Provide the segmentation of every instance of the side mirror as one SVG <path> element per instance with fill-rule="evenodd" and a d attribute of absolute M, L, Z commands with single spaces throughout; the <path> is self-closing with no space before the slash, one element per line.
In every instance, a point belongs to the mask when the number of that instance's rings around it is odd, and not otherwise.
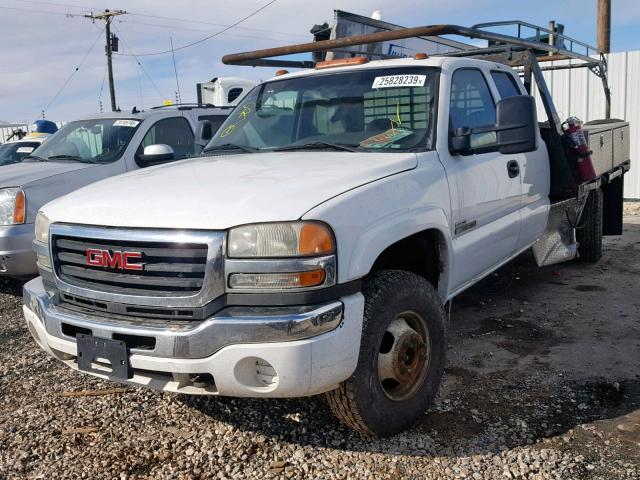
<path fill-rule="evenodd" d="M 451 137 L 451 147 L 452 153 L 466 155 L 471 153 L 471 144 L 470 140 L 471 136 L 471 129 L 468 127 L 460 127 L 455 130 L 454 136 Z"/>
<path fill-rule="evenodd" d="M 196 154 L 202 151 L 214 135 L 212 124 L 209 120 L 202 120 L 197 123 L 195 138 L 195 152 Z"/>
<path fill-rule="evenodd" d="M 214 133 L 212 123 L 208 120 L 202 120 L 197 124 L 196 135 L 197 139 L 203 142 L 207 143 L 212 138 Z"/>
<path fill-rule="evenodd" d="M 496 108 L 497 123 L 496 127 L 498 151 L 503 154 L 512 154 L 529 152 L 536 149 L 536 138 L 537 118 L 536 114 L 535 101 L 532 96 L 522 95 L 505 98 L 499 101 Z"/>
<path fill-rule="evenodd" d="M 164 144 L 153 144 L 145 147 L 142 155 L 138 155 L 138 162 L 144 166 L 149 166 L 169 161 L 174 160 L 175 154 L 171 146 Z"/>

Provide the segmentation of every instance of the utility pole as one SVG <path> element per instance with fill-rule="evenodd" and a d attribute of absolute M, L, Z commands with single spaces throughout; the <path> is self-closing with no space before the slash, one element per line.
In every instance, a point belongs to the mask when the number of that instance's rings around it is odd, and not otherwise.
<path fill-rule="evenodd" d="M 611 0 L 597 0 L 597 48 L 602 53 L 610 53 L 611 22 Z"/>
<path fill-rule="evenodd" d="M 117 37 L 112 36 L 110 27 L 113 17 L 126 14 L 128 12 L 121 10 L 113 10 L 111 11 L 107 9 L 103 12 L 95 14 L 81 15 L 84 17 L 90 19 L 95 23 L 96 20 L 100 20 L 105 22 L 106 43 L 105 47 L 105 51 L 107 58 L 107 64 L 109 88 L 112 111 L 117 111 L 117 106 L 115 96 L 115 91 L 113 75 L 112 60 L 112 52 L 117 50 Z"/>

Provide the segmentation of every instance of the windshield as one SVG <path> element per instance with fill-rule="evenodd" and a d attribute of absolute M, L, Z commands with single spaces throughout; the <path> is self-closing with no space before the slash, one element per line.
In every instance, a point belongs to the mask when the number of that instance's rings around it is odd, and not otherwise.
<path fill-rule="evenodd" d="M 28 142 L 24 142 L 8 143 L 9 144 L 0 145 L 0 165 L 4 165 L 21 162 L 23 158 L 32 153 L 40 144 L 40 142 Z"/>
<path fill-rule="evenodd" d="M 119 159 L 142 120 L 132 119 L 103 118 L 70 122 L 65 125 L 32 153 L 31 159 L 44 161 L 78 161 L 88 163 L 109 163 Z"/>
<path fill-rule="evenodd" d="M 272 81 L 255 88 L 235 109 L 206 147 L 205 151 L 226 150 L 248 151 L 290 149 L 301 147 L 375 151 L 431 149 L 433 139 L 434 104 L 437 69 L 422 67 L 401 68 L 364 69 Z"/>

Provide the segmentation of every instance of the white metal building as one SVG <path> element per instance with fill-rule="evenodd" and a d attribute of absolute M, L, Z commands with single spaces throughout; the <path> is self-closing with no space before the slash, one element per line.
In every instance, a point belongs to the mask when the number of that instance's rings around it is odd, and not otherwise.
<path fill-rule="evenodd" d="M 637 162 L 640 155 L 640 82 L 640 51 L 631 51 L 608 54 L 608 76 L 611 93 L 611 117 L 625 120 L 630 123 L 631 170 L 625 175 L 624 194 L 626 199 L 640 200 L 640 168 Z M 574 115 L 585 121 L 605 118 L 605 100 L 601 80 L 585 68 L 567 69 L 543 72 L 561 119 Z M 556 65 L 571 63 L 570 60 L 559 62 L 545 62 L 542 66 Z M 538 96 L 536 91 L 539 117 L 543 117 L 543 108 Z"/>

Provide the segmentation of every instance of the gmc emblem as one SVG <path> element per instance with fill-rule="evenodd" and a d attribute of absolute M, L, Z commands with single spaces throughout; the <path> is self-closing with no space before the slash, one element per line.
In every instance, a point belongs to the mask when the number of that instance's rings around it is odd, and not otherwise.
<path fill-rule="evenodd" d="M 87 265 L 106 268 L 125 270 L 134 270 L 139 271 L 143 270 L 143 264 L 139 263 L 131 263 L 131 260 L 142 259 L 142 252 L 133 252 L 113 251 L 98 249 L 86 249 L 86 261 Z"/>

